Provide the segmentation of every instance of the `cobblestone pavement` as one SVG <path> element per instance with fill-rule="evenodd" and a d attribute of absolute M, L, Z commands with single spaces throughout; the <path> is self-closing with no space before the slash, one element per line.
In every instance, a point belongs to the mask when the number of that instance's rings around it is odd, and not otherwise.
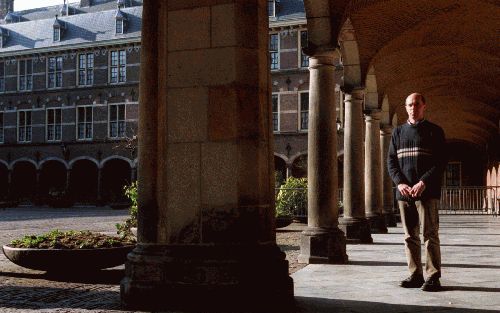
<path fill-rule="evenodd" d="M 49 277 L 43 272 L 26 269 L 12 263 L 0 252 L 0 313 L 11 312 L 15 313 L 28 312 L 101 312 L 111 313 L 120 312 L 119 289 L 119 282 L 124 275 L 123 266 L 101 271 L 98 277 L 73 277 L 70 282 L 66 277 Z M 60 209 L 23 207 L 19 208 L 0 210 L 0 245 L 7 244 L 12 240 L 28 234 L 40 234 L 52 229 L 67 230 L 90 230 L 110 234 L 116 234 L 115 224 L 124 221 L 127 217 L 127 210 L 114 210 L 107 208 L 82 208 Z M 305 266 L 296 262 L 299 247 L 298 240 L 303 225 L 293 224 L 285 229 L 277 232 L 277 240 L 290 261 L 290 271 L 294 272 Z"/>

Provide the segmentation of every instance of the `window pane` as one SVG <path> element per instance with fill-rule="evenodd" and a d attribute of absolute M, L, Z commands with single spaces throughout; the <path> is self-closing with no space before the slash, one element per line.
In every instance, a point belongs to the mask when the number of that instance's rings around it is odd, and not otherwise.
<path fill-rule="evenodd" d="M 56 62 L 56 67 L 57 71 L 61 71 L 62 69 L 62 64 L 63 60 L 62 57 L 57 57 Z"/>
<path fill-rule="evenodd" d="M 53 124 L 54 122 L 54 110 L 50 109 L 48 110 L 47 111 L 47 123 L 49 124 Z"/>
<path fill-rule="evenodd" d="M 19 113 L 19 126 L 24 126 L 25 124 L 25 113 L 26 112 L 22 111 L 20 112 Z"/>
<path fill-rule="evenodd" d="M 121 137 L 125 137 L 125 123 L 124 121 L 120 121 L 118 124 L 118 136 Z"/>
<path fill-rule="evenodd" d="M 126 64 L 126 54 L 125 50 L 120 50 L 119 53 L 119 61 L 120 65 L 122 65 Z"/>
<path fill-rule="evenodd" d="M 84 136 L 85 132 L 84 134 L 85 124 L 83 123 L 79 123 L 78 126 L 78 139 L 84 139 Z"/>
<path fill-rule="evenodd" d="M 270 0 L 269 2 L 268 0 L 268 16 L 273 17 L 275 16 L 275 2 L 274 0 Z"/>
<path fill-rule="evenodd" d="M 81 69 L 85 68 L 86 64 L 85 63 L 85 56 L 84 54 L 80 54 L 79 57 L 79 68 Z"/>
<path fill-rule="evenodd" d="M 116 110 L 117 112 L 117 106 L 115 105 L 111 105 L 110 108 L 110 120 L 112 121 L 116 121 L 117 117 Z"/>
<path fill-rule="evenodd" d="M 60 124 L 62 121 L 62 110 L 60 109 L 56 109 L 55 112 L 56 116 L 55 114 L 55 123 L 56 123 Z"/>
<path fill-rule="evenodd" d="M 123 65 L 123 67 L 120 67 L 119 76 L 119 81 L 121 82 L 125 82 L 126 76 L 126 69 Z"/>
<path fill-rule="evenodd" d="M 86 107 L 86 122 L 92 122 L 92 107 Z"/>
<path fill-rule="evenodd" d="M 307 93 L 301 93 L 301 100 L 300 98 L 301 106 L 301 111 L 308 111 L 309 107 L 309 94 Z"/>
<path fill-rule="evenodd" d="M 116 51 L 112 51 L 111 54 L 111 66 L 117 66 L 118 64 L 118 52 Z"/>
<path fill-rule="evenodd" d="M 125 105 L 122 105 L 118 106 L 118 119 L 122 121 L 125 120 Z"/>
<path fill-rule="evenodd" d="M 59 123 L 59 125 L 55 125 L 55 138 L 53 139 L 57 140 L 61 140 L 62 136 L 62 127 Z"/>
<path fill-rule="evenodd" d="M 61 72 L 57 72 L 56 75 L 56 87 L 62 87 L 62 74 Z"/>
<path fill-rule="evenodd" d="M 53 57 L 51 57 L 47 60 L 49 60 L 49 67 L 48 65 L 49 71 L 54 71 L 55 69 L 55 58 Z"/>
<path fill-rule="evenodd" d="M 87 72 L 87 85 L 92 85 L 93 83 L 93 71 L 92 69 L 88 69 Z"/>
<path fill-rule="evenodd" d="M 123 21 L 121 20 L 116 20 L 116 33 L 119 34 L 123 33 Z"/>
<path fill-rule="evenodd" d="M 31 111 L 26 111 L 26 125 L 31 125 Z"/>
<path fill-rule="evenodd" d="M 272 51 L 277 51 L 278 49 L 278 34 L 271 34 L 270 37 L 270 46 L 269 50 Z"/>
<path fill-rule="evenodd" d="M 88 53 L 90 54 L 87 54 L 87 67 L 92 68 L 94 65 L 94 55 L 92 53 Z"/>
<path fill-rule="evenodd" d="M 26 63 L 26 74 L 31 74 L 32 72 L 32 60 L 27 60 Z"/>

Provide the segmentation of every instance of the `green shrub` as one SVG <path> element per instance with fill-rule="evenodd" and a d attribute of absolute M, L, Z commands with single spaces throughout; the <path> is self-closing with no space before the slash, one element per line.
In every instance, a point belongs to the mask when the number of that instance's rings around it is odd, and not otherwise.
<path fill-rule="evenodd" d="M 137 227 L 138 202 L 138 186 L 137 181 L 129 185 L 124 187 L 124 192 L 126 197 L 131 201 L 131 205 L 129 211 L 130 216 L 126 219 L 124 223 L 118 223 L 115 225 L 117 229 L 117 233 L 123 238 L 132 236 L 131 227 Z"/>
<path fill-rule="evenodd" d="M 307 178 L 299 178 L 289 177 L 281 187 L 277 196 L 276 201 L 276 217 L 291 216 L 298 215 L 299 212 L 305 212 L 307 209 Z"/>

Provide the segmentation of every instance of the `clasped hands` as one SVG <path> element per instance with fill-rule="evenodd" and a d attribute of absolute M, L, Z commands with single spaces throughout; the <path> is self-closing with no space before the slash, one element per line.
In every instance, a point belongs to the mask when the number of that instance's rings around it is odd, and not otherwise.
<path fill-rule="evenodd" d="M 420 181 L 412 187 L 406 184 L 400 184 L 397 186 L 400 192 L 403 196 L 408 197 L 414 198 L 418 197 L 422 194 L 426 187 L 424 183 L 425 182 Z"/>

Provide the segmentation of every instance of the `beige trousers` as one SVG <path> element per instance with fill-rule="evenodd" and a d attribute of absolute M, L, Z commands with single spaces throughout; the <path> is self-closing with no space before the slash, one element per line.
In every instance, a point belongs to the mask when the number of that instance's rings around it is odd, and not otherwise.
<path fill-rule="evenodd" d="M 405 250 L 410 274 L 422 274 L 420 227 L 422 224 L 426 255 L 425 270 L 427 278 L 441 276 L 441 259 L 439 233 L 439 221 L 438 206 L 439 200 L 435 199 L 427 199 L 413 202 L 398 201 L 404 233 L 405 243 Z"/>

